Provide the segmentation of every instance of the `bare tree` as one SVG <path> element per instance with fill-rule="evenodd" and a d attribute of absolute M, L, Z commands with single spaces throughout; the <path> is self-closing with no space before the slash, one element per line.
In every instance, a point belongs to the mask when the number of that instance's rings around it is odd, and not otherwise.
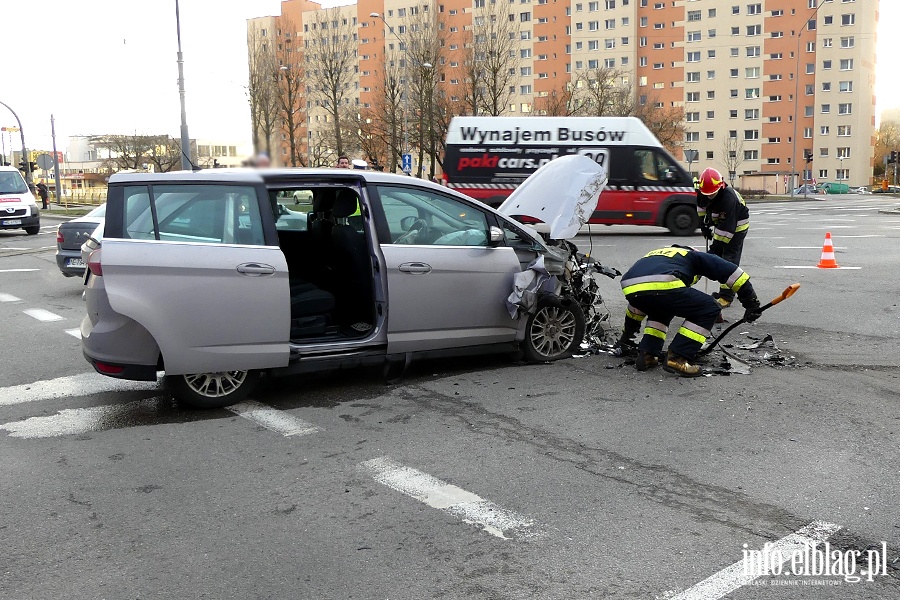
<path fill-rule="evenodd" d="M 581 114 L 580 98 L 575 93 L 576 88 L 574 82 L 563 81 L 559 86 L 547 93 L 547 95 L 537 97 L 534 102 L 534 110 L 535 114 L 546 116 L 573 116 Z"/>
<path fill-rule="evenodd" d="M 497 116 L 504 114 L 515 96 L 515 85 L 519 82 L 518 68 L 520 63 L 519 44 L 520 29 L 508 2 L 487 3 L 474 11 L 471 33 L 464 38 L 464 58 L 461 66 L 464 85 L 464 101 L 468 114 L 475 115 L 483 114 Z"/>
<path fill-rule="evenodd" d="M 733 136 L 729 134 L 725 138 L 723 142 L 723 162 L 728 172 L 731 185 L 734 185 L 738 169 L 744 160 L 743 153 L 743 140 L 737 135 Z"/>
<path fill-rule="evenodd" d="M 433 104 L 436 80 L 435 75 L 438 67 L 441 43 L 438 24 L 436 20 L 428 18 L 415 19 L 408 17 L 406 25 L 406 34 L 407 44 L 405 55 L 407 60 L 406 67 L 407 92 L 414 99 L 416 130 L 416 147 L 418 151 L 418 177 L 423 175 L 424 156 L 427 150 L 431 160 L 433 174 L 434 156 L 434 109 Z"/>
<path fill-rule="evenodd" d="M 629 73 L 613 68 L 605 67 L 600 67 L 577 72 L 573 77 L 573 108 L 576 114 L 587 116 L 624 116 L 634 114 L 636 109 L 635 92 L 633 87 L 629 82 Z"/>
<path fill-rule="evenodd" d="M 345 152 L 342 119 L 346 117 L 344 109 L 348 106 L 353 93 L 351 85 L 358 66 L 355 35 L 356 30 L 350 20 L 342 16 L 339 8 L 333 8 L 316 12 L 319 21 L 309 23 L 305 52 L 307 93 L 313 98 L 327 111 L 333 132 L 335 146 L 334 150 L 339 155 Z"/>
<path fill-rule="evenodd" d="M 142 170 L 152 165 L 157 172 L 168 172 L 180 166 L 181 152 L 180 142 L 168 135 L 135 135 L 109 135 L 92 137 L 91 141 L 95 147 L 106 150 L 110 157 L 104 161 L 105 168 L 112 172 L 129 169 L 134 170 Z"/>
<path fill-rule="evenodd" d="M 272 138 L 275 132 L 279 110 L 279 99 L 280 93 L 278 81 L 279 71 L 275 51 L 268 36 L 264 36 L 262 28 L 252 26 L 248 31 L 248 52 L 249 74 L 247 93 L 250 106 L 254 152 L 264 151 L 270 155 L 272 154 Z"/>
<path fill-rule="evenodd" d="M 666 107 L 653 96 L 640 98 L 645 102 L 639 101 L 633 104 L 633 109 L 628 114 L 639 118 L 668 150 L 674 153 L 684 144 L 685 132 L 685 116 L 683 107 L 673 106 Z"/>
<path fill-rule="evenodd" d="M 874 175 L 883 177 L 885 173 L 885 157 L 889 157 L 891 151 L 900 148 L 900 126 L 897 122 L 891 121 L 882 121 L 876 131 L 875 155 Z"/>
<path fill-rule="evenodd" d="M 375 100 L 372 107 L 367 113 L 367 117 L 372 121 L 362 128 L 366 135 L 379 140 L 382 146 L 378 164 L 384 165 L 388 171 L 396 172 L 399 167 L 399 156 L 402 151 L 401 144 L 402 127 L 401 116 L 405 117 L 404 112 L 404 83 L 398 54 L 394 51 L 388 50 L 388 54 L 383 57 L 379 78 L 380 84 L 375 87 Z M 370 144 L 367 142 L 359 144 L 365 148 Z"/>

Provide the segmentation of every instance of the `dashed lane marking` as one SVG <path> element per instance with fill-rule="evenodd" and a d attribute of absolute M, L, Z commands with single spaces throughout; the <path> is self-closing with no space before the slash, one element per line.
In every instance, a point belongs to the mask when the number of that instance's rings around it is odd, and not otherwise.
<path fill-rule="evenodd" d="M 885 237 L 885 234 L 869 234 L 851 235 L 847 235 L 841 234 L 840 238 L 866 238 Z"/>
<path fill-rule="evenodd" d="M 777 249 L 816 249 L 821 250 L 822 246 L 781 246 Z M 840 246 L 833 246 L 835 250 L 841 249 L 845 249 L 848 247 Z"/>
<path fill-rule="evenodd" d="M 159 388 L 159 382 L 150 382 L 123 380 L 108 377 L 95 373 L 85 373 L 79 375 L 62 377 L 49 380 L 38 381 L 31 383 L 0 388 L 0 406 L 6 406 L 51 399 L 84 396 L 113 391 L 128 391 L 151 390 Z"/>
<path fill-rule="evenodd" d="M 0 273 L 5 273 L 26 272 L 32 272 L 41 270 L 36 268 L 18 268 L 16 269 L 0 269 Z"/>
<path fill-rule="evenodd" d="M 359 468 L 367 472 L 378 482 L 436 509 L 443 511 L 468 523 L 480 526 L 485 532 L 503 539 L 515 537 L 527 536 L 534 524 L 531 519 L 505 509 L 474 494 L 425 473 L 398 463 L 386 456 L 373 459 L 360 463 Z"/>
<path fill-rule="evenodd" d="M 775 266 L 772 268 L 789 269 L 819 269 L 819 267 L 812 265 L 801 265 L 799 266 Z M 862 269 L 862 267 L 854 266 L 844 267 L 840 266 L 835 268 L 822 268 L 821 270 L 825 271 L 848 270 L 857 270 Z"/>
<path fill-rule="evenodd" d="M 738 589 L 751 583 L 762 576 L 747 569 L 745 563 L 741 560 L 723 569 L 710 577 L 679 593 L 668 592 L 662 596 L 668 600 L 717 600 Z M 841 528 L 838 525 L 821 521 L 814 521 L 795 532 L 768 545 L 771 569 L 775 569 L 776 564 L 783 565 L 795 555 L 824 542 Z"/>
<path fill-rule="evenodd" d="M 78 328 L 73 328 L 75 329 L 71 329 L 65 330 L 65 334 L 66 333 L 80 340 L 81 338 L 80 329 Z"/>
<path fill-rule="evenodd" d="M 64 317 L 43 309 L 27 309 L 22 312 L 40 321 L 45 322 L 64 320 Z"/>
<path fill-rule="evenodd" d="M 302 436 L 320 431 L 319 427 L 280 410 L 274 409 L 258 402 L 252 401 L 246 401 L 227 407 L 228 410 L 265 428 L 285 436 Z"/>
<path fill-rule="evenodd" d="M 21 301 L 21 299 L 17 297 L 10 294 L 4 293 L 0 293 L 0 302 L 17 302 Z"/>

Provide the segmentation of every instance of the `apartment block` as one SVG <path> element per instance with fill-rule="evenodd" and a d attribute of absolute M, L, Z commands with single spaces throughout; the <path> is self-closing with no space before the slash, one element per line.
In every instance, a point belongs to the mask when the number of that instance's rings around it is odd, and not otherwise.
<path fill-rule="evenodd" d="M 307 0 L 284 0 L 281 15 L 248 21 L 248 30 L 264 26 L 282 61 L 304 69 L 303 50 L 314 36 L 311 26 L 353 29 L 356 58 L 349 97 L 343 99 L 349 110 L 373 110 L 386 81 L 395 76 L 408 88 L 411 69 L 432 68 L 442 109 L 470 115 L 471 80 L 497 47 L 509 56 L 508 79 L 503 82 L 502 115 L 579 113 L 572 102 L 580 86 L 595 85 L 598 73 L 610 73 L 614 84 L 631 88 L 634 104 L 684 111 L 684 140 L 672 150 L 692 172 L 711 165 L 728 174 L 739 187 L 781 192 L 803 180 L 840 181 L 855 185 L 870 185 L 874 156 L 875 116 L 874 77 L 878 0 L 430 0 L 419 4 L 410 0 L 365 0 L 333 10 Z M 300 110 L 304 124 L 302 152 L 307 155 L 317 142 L 317 132 L 328 126 L 328 113 L 306 88 Z M 439 38 L 439 50 L 427 62 L 410 54 L 410 44 L 431 27 Z M 278 161 L 287 165 L 286 136 L 276 135 Z M 511 40 L 508 46 L 494 45 L 498 34 Z M 408 105 L 396 108 L 406 115 Z M 504 27 L 488 26 L 503 21 Z"/>

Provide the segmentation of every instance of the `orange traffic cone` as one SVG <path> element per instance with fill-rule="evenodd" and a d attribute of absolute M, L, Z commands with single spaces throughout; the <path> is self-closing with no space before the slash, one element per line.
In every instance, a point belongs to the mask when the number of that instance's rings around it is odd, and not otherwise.
<path fill-rule="evenodd" d="M 817 266 L 819 268 L 839 268 L 839 265 L 836 263 L 835 258 L 834 249 L 830 232 L 827 232 L 826 235 L 820 260 Z"/>

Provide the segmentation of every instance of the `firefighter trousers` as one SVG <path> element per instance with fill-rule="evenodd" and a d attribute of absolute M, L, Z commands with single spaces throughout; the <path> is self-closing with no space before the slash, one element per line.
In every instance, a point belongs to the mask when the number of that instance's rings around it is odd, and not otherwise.
<path fill-rule="evenodd" d="M 679 329 L 669 348 L 671 352 L 689 359 L 694 359 L 710 334 L 710 330 L 721 311 L 719 304 L 709 295 L 690 287 L 673 289 L 649 292 L 639 292 L 626 296 L 629 305 L 646 314 L 644 333 L 638 346 L 639 350 L 656 355 L 661 355 L 670 322 L 676 317 L 684 317 L 684 322 Z"/>
<path fill-rule="evenodd" d="M 719 246 L 718 243 L 714 251 L 711 247 L 710 252 L 719 256 L 725 260 L 731 262 L 737 266 L 740 266 L 741 257 L 744 243 L 748 230 L 744 230 L 736 233 L 728 244 Z M 735 299 L 735 293 L 727 286 L 721 283 L 719 291 L 719 296 L 731 302 Z"/>

